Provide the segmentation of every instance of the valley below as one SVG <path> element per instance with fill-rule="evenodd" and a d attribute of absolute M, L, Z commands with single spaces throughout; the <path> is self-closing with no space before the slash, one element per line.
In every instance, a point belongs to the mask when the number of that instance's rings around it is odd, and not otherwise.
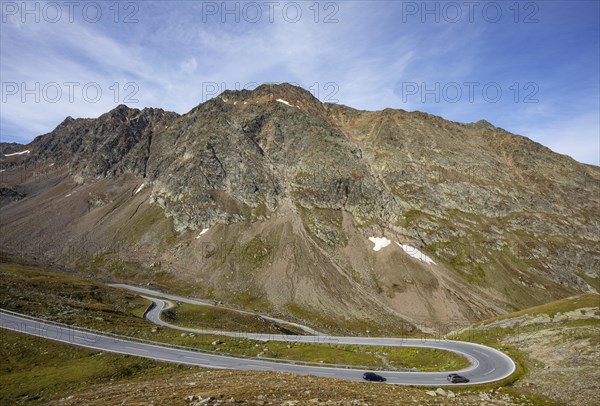
<path fill-rule="evenodd" d="M 275 372 L 211 370 L 86 349 L 1 329 L 3 362 L 0 395 L 3 403 L 66 404 L 100 404 L 124 402 L 128 404 L 194 404 L 203 400 L 207 404 L 396 404 L 400 403 L 439 404 L 440 400 L 445 404 L 583 404 L 596 393 L 600 358 L 597 339 L 600 326 L 599 294 L 578 296 L 487 320 L 438 338 L 470 341 L 496 347 L 509 354 L 518 363 L 517 371 L 510 378 L 496 383 L 466 387 L 419 388 L 380 384 L 375 392 L 365 387 L 370 383 L 353 383 L 329 378 L 305 377 Z M 390 348 L 331 345 L 318 351 L 316 346 L 299 344 L 287 345 L 271 341 L 257 345 L 245 344 L 247 340 L 215 335 L 189 334 L 156 325 L 142 318 L 150 303 L 137 294 L 38 266 L 4 262 L 0 264 L 1 288 L 0 307 L 49 320 L 142 338 L 228 354 L 255 355 L 259 352 L 300 360 L 366 365 L 373 354 L 371 368 L 386 357 L 397 359 L 401 366 L 422 368 L 431 363 L 432 370 L 451 370 L 466 365 L 422 349 L 400 348 L 396 354 Z M 227 321 L 231 316 L 210 314 L 208 319 Z M 257 320 L 250 318 L 241 324 L 254 325 Z"/>

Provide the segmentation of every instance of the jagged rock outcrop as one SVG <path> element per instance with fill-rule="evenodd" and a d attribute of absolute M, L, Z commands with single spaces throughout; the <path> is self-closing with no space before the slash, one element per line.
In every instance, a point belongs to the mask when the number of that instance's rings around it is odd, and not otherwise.
<path fill-rule="evenodd" d="M 33 167 L 38 162 L 52 161 L 59 165 L 67 165 L 71 175 L 81 182 L 92 179 L 129 173 L 144 177 L 152 139 L 155 133 L 163 130 L 177 118 L 178 114 L 157 109 L 131 109 L 124 105 L 119 106 L 96 119 L 75 119 L 68 117 L 51 133 L 37 137 L 27 147 L 35 153 L 24 156 L 24 164 Z"/>

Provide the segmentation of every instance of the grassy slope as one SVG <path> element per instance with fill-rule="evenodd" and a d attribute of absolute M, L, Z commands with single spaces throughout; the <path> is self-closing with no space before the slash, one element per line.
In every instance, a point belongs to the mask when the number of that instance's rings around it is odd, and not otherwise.
<path fill-rule="evenodd" d="M 0 307 L 61 322 L 157 341 L 167 342 L 209 350 L 252 356 L 260 355 L 271 358 L 292 359 L 314 362 L 334 363 L 379 367 L 416 368 L 426 370 L 453 369 L 467 366 L 467 360 L 453 353 L 427 349 L 366 347 L 272 342 L 264 342 L 213 335 L 188 334 L 166 328 L 159 328 L 141 318 L 149 302 L 129 292 L 62 273 L 23 265 L 0 263 Z M 226 324 L 232 312 L 216 312 L 211 314 L 217 324 Z M 187 313 L 189 317 L 205 310 L 205 306 L 197 306 L 201 310 L 194 310 L 191 305 Z M 236 322 L 249 321 L 242 317 Z M 217 345 L 211 344 L 217 340 L 222 342 Z"/>
<path fill-rule="evenodd" d="M 596 294 L 583 294 L 577 296 L 555 301 L 505 315 L 501 315 L 483 322 L 484 325 L 489 324 L 495 321 L 510 319 L 525 315 L 534 315 L 545 314 L 551 317 L 555 316 L 558 313 L 563 313 L 587 307 L 596 307 L 600 306 L 600 295 Z"/>
<path fill-rule="evenodd" d="M 584 294 L 551 302 L 546 304 L 489 319 L 461 331 L 450 334 L 450 338 L 455 339 L 476 342 L 491 346 L 506 348 L 506 343 L 516 343 L 544 329 L 556 327 L 554 322 L 545 322 L 549 319 L 541 317 L 538 323 L 524 324 L 517 322 L 504 325 L 497 323 L 503 321 L 508 321 L 526 316 L 532 319 L 536 316 L 545 315 L 553 318 L 558 314 L 576 311 L 580 309 L 600 306 L 600 294 Z M 563 327 L 578 326 L 585 326 L 600 327 L 600 322 L 596 319 L 591 318 L 586 320 L 561 320 L 559 325 Z"/>
<path fill-rule="evenodd" d="M 430 349 L 384 347 L 379 348 L 345 345 L 323 345 L 293 344 L 272 342 L 261 346 L 261 350 L 267 348 L 263 356 L 267 357 L 339 364 L 397 368 L 415 368 L 423 371 L 450 370 L 462 369 L 469 365 L 467 359 L 450 352 Z M 163 312 L 163 319 L 177 325 L 200 329 L 214 329 L 229 331 L 255 332 L 277 334 L 287 332 L 280 330 L 281 326 L 259 319 L 255 316 L 241 314 L 224 309 L 207 306 L 192 305 L 183 303 Z M 247 355 L 255 355 L 257 351 L 254 343 L 249 341 L 250 346 L 233 348 L 226 344 L 221 348 L 235 352 L 242 352 Z"/>
<path fill-rule="evenodd" d="M 305 334 L 299 329 L 292 326 L 271 322 L 255 315 L 245 314 L 223 308 L 210 306 L 193 305 L 185 303 L 181 303 L 174 308 L 163 311 L 163 318 L 173 324 L 194 328 L 227 331 L 232 331 L 251 332 L 273 334 Z"/>
<path fill-rule="evenodd" d="M 320 361 L 339 364 L 359 365 L 398 368 L 416 368 L 423 371 L 450 370 L 462 369 L 468 366 L 468 361 L 464 358 L 447 351 L 410 348 L 399 348 L 389 347 L 379 348 L 354 346 L 322 346 L 280 343 L 273 342 L 265 346 L 268 350 L 264 356 L 286 359 Z M 260 320 L 255 316 L 241 314 L 224 309 L 187 304 L 178 304 L 175 308 L 165 311 L 163 318 L 174 324 L 194 328 L 202 328 L 232 331 L 247 331 L 276 334 L 281 332 L 273 323 Z M 254 352 L 251 346 L 246 353 L 251 356 Z"/>
<path fill-rule="evenodd" d="M 600 294 L 583 294 L 493 318 L 449 335 L 453 339 L 476 342 L 500 349 L 509 354 L 518 364 L 516 373 L 504 382 L 508 387 L 507 393 L 524 394 L 541 405 L 565 404 L 584 405 L 597 393 L 600 374 Z"/>
<path fill-rule="evenodd" d="M 0 329 L 0 401 L 4 405 L 26 403 L 39 403 L 58 396 L 64 396 L 88 389 L 90 385 L 101 385 L 116 381 L 126 382 L 135 378 L 145 378 L 188 371 L 198 370 L 198 368 L 158 362 L 138 357 L 104 353 Z"/>

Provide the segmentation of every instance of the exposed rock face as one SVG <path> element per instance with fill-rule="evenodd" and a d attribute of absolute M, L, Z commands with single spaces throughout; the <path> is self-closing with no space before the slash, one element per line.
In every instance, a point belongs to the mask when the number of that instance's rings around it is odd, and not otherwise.
<path fill-rule="evenodd" d="M 177 113 L 165 112 L 160 109 L 131 109 L 124 105 L 119 106 L 96 119 L 75 119 L 68 117 L 51 133 L 37 137 L 27 148 L 36 152 L 25 157 L 25 164 L 32 166 L 39 161 L 51 160 L 60 165 L 68 165 L 71 175 L 80 182 L 100 177 L 112 176 L 128 173 L 144 177 L 152 138 L 155 133 L 164 129 L 178 117 Z"/>
<path fill-rule="evenodd" d="M 173 223 L 174 235 L 158 235 L 156 218 L 133 231 L 122 225 L 118 235 L 100 227 L 78 233 L 93 239 L 100 248 L 112 244 L 138 248 L 145 241 L 151 253 L 131 254 L 133 262 L 159 264 L 161 269 L 185 280 L 193 274 L 199 284 L 222 298 L 250 288 L 263 293 L 261 297 L 281 310 L 292 304 L 340 314 L 346 310 L 331 310 L 342 303 L 358 318 L 360 306 L 379 306 L 414 322 L 421 317 L 477 319 L 512 307 L 520 308 L 579 291 L 598 289 L 600 258 L 598 221 L 600 169 L 558 154 L 526 138 L 511 134 L 484 121 L 470 124 L 455 123 L 424 113 L 390 109 L 374 112 L 361 111 L 340 105 L 323 104 L 303 89 L 286 84 L 261 86 L 253 91 L 228 91 L 181 116 L 158 109 L 138 110 L 120 106 L 96 119 L 67 119 L 53 131 L 22 147 L 32 153 L 3 158 L 2 167 L 9 175 L 22 166 L 55 163 L 87 191 L 87 210 L 77 212 L 79 224 L 125 223 L 159 207 Z M 26 200 L 36 207 L 51 197 L 42 197 L 41 189 L 58 186 L 54 183 L 24 189 L 29 199 L 6 206 L 3 225 L 34 222 L 24 210 Z M 374 254 L 368 236 L 380 236 L 424 250 L 437 264 L 428 270 L 393 244 Z M 189 232 L 205 228 L 217 229 L 206 236 L 219 256 L 197 246 Z M 3 243 L 9 248 L 27 236 L 12 234 Z M 123 187 L 123 175 L 137 178 L 135 189 Z M 4 178 L 12 186 L 24 183 L 12 175 Z M 2 151 L 15 151 L 17 146 L 2 144 Z M 119 218 L 117 207 L 133 210 Z M 236 247 L 236 256 L 227 248 L 229 243 Z M 407 311 L 406 304 L 421 303 Z M 143 192 L 135 191 L 144 182 Z"/>
<path fill-rule="evenodd" d="M 255 208 L 263 204 L 269 211 L 275 211 L 283 199 L 291 199 L 303 207 L 312 208 L 344 209 L 362 217 L 399 217 L 392 200 L 381 193 L 367 163 L 358 158 L 359 150 L 328 118 L 326 108 L 308 92 L 287 85 L 279 86 L 263 86 L 252 92 L 227 92 L 193 110 L 155 139 L 149 163 L 148 177 L 158 186 L 155 190 L 158 199 L 181 223 L 181 228 L 195 228 L 215 222 L 215 217 L 227 221 L 241 221 L 243 206 Z M 234 209 L 227 211 L 216 192 L 222 192 L 235 200 Z"/>
<path fill-rule="evenodd" d="M 16 190 L 14 187 L 1 187 L 0 185 L 0 203 L 15 201 L 19 200 L 25 197 L 25 195 Z"/>

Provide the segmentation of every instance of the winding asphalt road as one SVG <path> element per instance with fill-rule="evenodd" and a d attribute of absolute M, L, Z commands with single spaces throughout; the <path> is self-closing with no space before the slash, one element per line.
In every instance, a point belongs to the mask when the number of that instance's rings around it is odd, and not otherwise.
<path fill-rule="evenodd" d="M 125 289 L 148 295 L 158 296 L 163 298 L 190 304 L 217 307 L 226 309 L 243 314 L 259 316 L 266 320 L 267 320 L 277 323 L 295 327 L 311 335 L 318 335 L 322 333 L 309 327 L 300 324 L 287 321 L 280 319 L 251 312 L 227 307 L 221 305 L 217 305 L 212 301 L 196 299 L 192 299 L 176 295 L 161 292 L 145 288 L 124 284 L 110 284 L 109 286 Z"/>
<path fill-rule="evenodd" d="M 261 371 L 276 371 L 360 381 L 365 370 L 313 366 L 263 360 L 232 357 L 177 348 L 159 343 L 140 342 L 121 337 L 110 336 L 99 332 L 86 331 L 75 327 L 56 325 L 16 313 L 0 309 L 0 328 L 37 336 L 76 345 L 110 352 L 133 355 L 164 361 L 214 368 Z M 458 372 L 471 380 L 471 384 L 493 382 L 509 376 L 515 371 L 515 364 L 507 355 L 495 349 L 478 344 L 459 341 L 372 337 L 341 337 L 324 335 L 304 336 L 226 332 L 219 331 L 218 334 L 264 341 L 282 341 L 312 343 L 326 343 L 380 346 L 400 346 L 441 349 L 461 354 L 471 360 L 471 366 L 460 371 L 426 372 L 375 371 L 387 379 L 387 383 L 395 384 L 437 386 L 463 384 L 449 384 L 445 377 L 451 372 Z M 146 314 L 147 319 L 158 324 L 182 330 L 204 333 L 209 332 L 170 325 L 160 319 L 160 314 L 165 305 L 164 301 L 154 298 L 147 298 L 153 302 L 153 306 Z"/>

